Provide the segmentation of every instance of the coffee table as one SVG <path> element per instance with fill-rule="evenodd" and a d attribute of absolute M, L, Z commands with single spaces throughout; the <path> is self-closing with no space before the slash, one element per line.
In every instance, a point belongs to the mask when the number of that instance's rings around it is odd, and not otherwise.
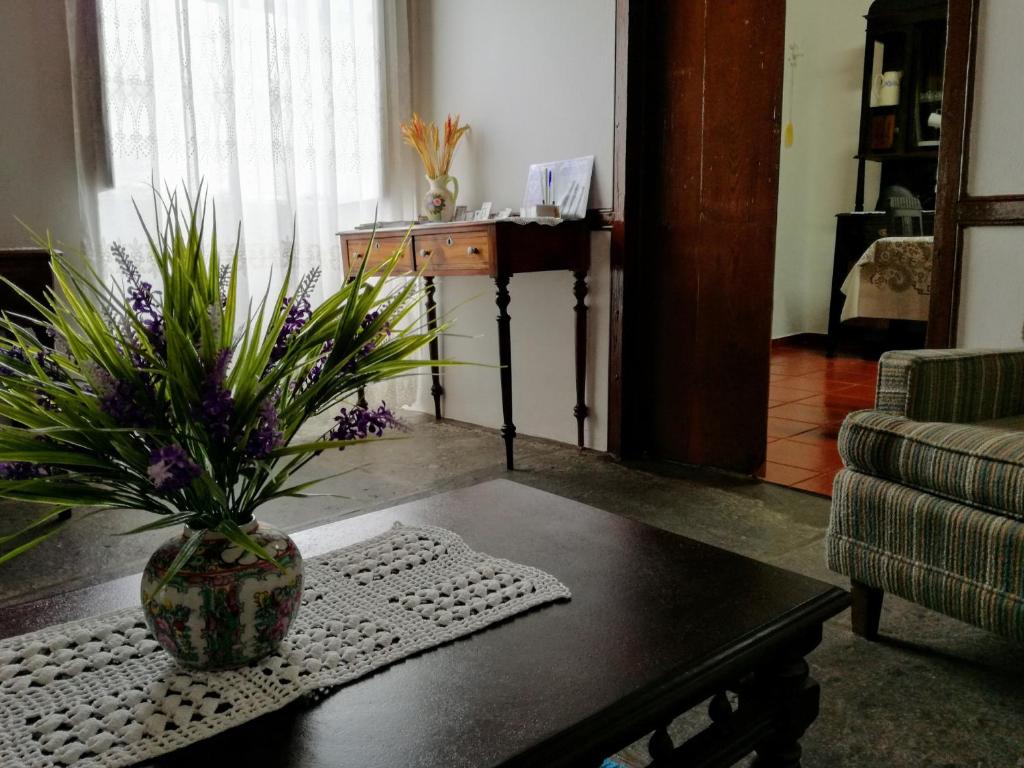
<path fill-rule="evenodd" d="M 849 595 L 841 589 L 507 480 L 497 480 L 305 530 L 293 536 L 307 557 L 383 532 L 394 522 L 443 526 L 459 533 L 473 549 L 542 568 L 559 578 L 574 593 L 570 602 L 551 604 L 390 667 L 336 691 L 317 704 L 291 706 L 159 759 L 159 766 L 244 765 L 338 768 L 598 767 L 604 758 L 651 732 L 652 767 L 729 765 L 756 749 L 764 766 L 799 766 L 799 738 L 817 715 L 819 691 L 803 658 L 820 643 L 823 622 L 849 606 Z M 137 575 L 2 610 L 0 637 L 134 604 L 139 599 Z M 682 745 L 673 745 L 666 730 L 670 721 L 710 697 L 711 726 Z M 739 693 L 738 706 L 730 706 L 725 690 Z"/>

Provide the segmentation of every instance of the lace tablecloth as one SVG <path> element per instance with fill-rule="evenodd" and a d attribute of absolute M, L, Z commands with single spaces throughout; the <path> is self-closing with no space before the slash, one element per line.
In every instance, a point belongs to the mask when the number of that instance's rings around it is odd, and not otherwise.
<path fill-rule="evenodd" d="M 126 766 L 170 752 L 282 707 L 295 699 L 341 686 L 406 657 L 466 635 L 538 605 L 571 596 L 565 585 L 543 571 L 472 551 L 456 534 L 441 528 L 398 526 L 380 536 L 306 561 L 303 604 L 290 632 L 276 654 L 244 668 L 220 672 L 187 671 L 177 666 L 149 635 L 139 607 L 0 640 L 0 765 L 27 768 L 58 766 Z"/>
<path fill-rule="evenodd" d="M 872 318 L 928 321 L 931 275 L 933 259 L 933 237 L 892 237 L 879 239 L 870 245 L 846 278 L 841 289 L 846 296 L 841 316 L 843 321 L 855 318 Z"/>

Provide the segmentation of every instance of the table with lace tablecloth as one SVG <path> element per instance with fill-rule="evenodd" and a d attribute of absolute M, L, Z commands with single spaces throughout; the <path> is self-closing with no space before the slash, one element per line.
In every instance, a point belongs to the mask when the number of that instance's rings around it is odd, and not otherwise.
<path fill-rule="evenodd" d="M 799 751 L 798 738 L 818 713 L 818 690 L 803 659 L 820 641 L 823 622 L 847 608 L 850 598 L 842 589 L 508 480 L 495 480 L 299 531 L 293 537 L 307 560 L 305 603 L 281 652 L 253 667 L 208 674 L 181 674 L 148 642 L 130 607 L 138 598 L 138 576 L 0 610 L 0 653 L 5 654 L 0 713 L 0 766 L 36 764 L 118 766 L 165 748 L 173 750 L 155 761 L 162 768 L 194 768 L 198 766 L 470 768 L 481 766 L 595 766 L 657 728 L 656 748 L 663 754 L 673 748 L 665 725 L 715 694 L 716 723 L 667 756 L 666 763 L 706 764 L 755 749 L 772 765 Z M 722 691 L 742 689 L 741 707 L 733 711 Z M 121 610 L 102 626 L 80 617 Z"/>
<path fill-rule="evenodd" d="M 858 318 L 874 318 L 896 320 L 928 321 L 933 255 L 933 237 L 893 237 L 881 238 L 870 245 L 847 276 L 841 290 L 846 296 L 841 317 L 843 321 Z"/>

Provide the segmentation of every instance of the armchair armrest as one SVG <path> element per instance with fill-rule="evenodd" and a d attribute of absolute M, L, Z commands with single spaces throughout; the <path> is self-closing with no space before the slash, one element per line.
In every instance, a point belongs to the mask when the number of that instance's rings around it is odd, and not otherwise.
<path fill-rule="evenodd" d="M 901 415 L 916 421 L 968 423 L 1024 414 L 1024 350 L 953 350 L 894 351 L 883 354 L 880 360 L 876 393 L 876 410 Z"/>

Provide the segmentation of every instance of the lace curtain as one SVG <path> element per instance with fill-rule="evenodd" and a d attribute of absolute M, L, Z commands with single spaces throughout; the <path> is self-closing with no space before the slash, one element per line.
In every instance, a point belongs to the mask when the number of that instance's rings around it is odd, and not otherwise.
<path fill-rule="evenodd" d="M 96 111 L 93 101 L 101 99 L 107 157 L 94 162 L 88 148 L 96 144 L 96 119 L 80 119 L 75 123 L 80 153 L 79 174 L 93 198 L 82 201 L 91 258 L 103 277 L 112 278 L 116 270 L 109 248 L 115 240 L 125 246 L 147 272 L 145 240 L 132 201 L 151 219 L 153 187 L 196 190 L 202 180 L 216 211 L 220 247 L 234 246 L 237 229 L 243 287 L 255 303 L 267 288 L 278 289 L 294 237 L 294 279 L 316 266 L 323 272 L 316 299 L 337 288 L 344 276 L 336 231 L 374 218 L 409 218 L 415 211 L 415 171 L 398 145 L 398 121 L 409 113 L 408 30 L 404 0 L 67 0 L 77 117 Z M 415 389 L 401 383 L 389 393 L 395 406 L 413 401 Z M 97 29 L 95 45 L 82 32 L 82 18 L 92 12 Z"/>

